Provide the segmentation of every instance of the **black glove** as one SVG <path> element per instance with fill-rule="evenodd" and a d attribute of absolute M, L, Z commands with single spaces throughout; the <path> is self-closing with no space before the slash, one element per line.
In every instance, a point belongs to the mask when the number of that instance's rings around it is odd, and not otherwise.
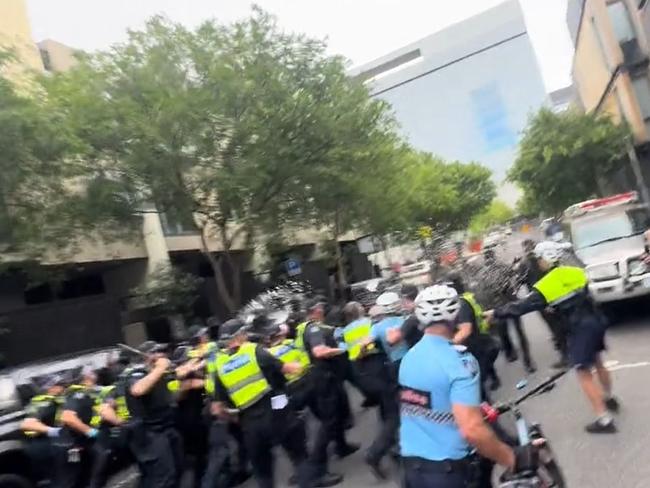
<path fill-rule="evenodd" d="M 538 466 L 539 457 L 537 448 L 532 445 L 527 445 L 523 446 L 518 446 L 514 448 L 515 460 L 515 465 L 513 471 L 515 473 L 519 473 L 529 471 L 535 471 Z"/>

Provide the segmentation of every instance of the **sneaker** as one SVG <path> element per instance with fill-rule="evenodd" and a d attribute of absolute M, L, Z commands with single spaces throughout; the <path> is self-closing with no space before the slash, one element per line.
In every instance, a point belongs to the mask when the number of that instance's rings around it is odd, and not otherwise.
<path fill-rule="evenodd" d="M 343 481 L 343 477 L 341 474 L 333 473 L 326 473 L 321 476 L 313 482 L 313 486 L 319 488 L 324 487 L 322 488 L 334 486 L 339 484 Z"/>
<path fill-rule="evenodd" d="M 383 470 L 380 464 L 380 461 L 367 454 L 364 460 L 374 476 L 380 481 L 387 480 L 387 474 Z"/>
<path fill-rule="evenodd" d="M 353 454 L 359 450 L 360 449 L 360 445 L 356 444 L 351 444 L 349 443 L 347 444 L 341 448 L 337 448 L 335 452 L 338 457 L 342 459 Z"/>
<path fill-rule="evenodd" d="M 608 411 L 612 412 L 613 413 L 618 413 L 620 410 L 620 405 L 618 401 L 615 397 L 610 397 L 606 399 L 605 400 L 605 405 Z"/>
<path fill-rule="evenodd" d="M 532 362 L 528 362 L 530 363 L 525 364 L 524 370 L 525 368 L 526 373 L 530 374 L 534 374 L 537 370 L 536 366 Z"/>
<path fill-rule="evenodd" d="M 511 363 L 516 361 L 518 360 L 518 356 L 517 353 L 514 352 L 506 355 L 506 360 Z"/>
<path fill-rule="evenodd" d="M 599 420 L 596 420 L 585 427 L 586 432 L 593 434 L 610 433 L 616 433 L 617 429 L 613 421 L 609 421 L 608 423 L 604 423 Z"/>
<path fill-rule="evenodd" d="M 501 386 L 501 382 L 499 378 L 497 377 L 495 378 L 494 378 L 490 381 L 489 388 L 491 391 L 495 391 L 499 389 Z"/>
<path fill-rule="evenodd" d="M 561 370 L 567 369 L 569 366 L 568 360 L 566 358 L 562 358 L 553 364 L 552 363 L 552 368 L 556 369 Z"/>

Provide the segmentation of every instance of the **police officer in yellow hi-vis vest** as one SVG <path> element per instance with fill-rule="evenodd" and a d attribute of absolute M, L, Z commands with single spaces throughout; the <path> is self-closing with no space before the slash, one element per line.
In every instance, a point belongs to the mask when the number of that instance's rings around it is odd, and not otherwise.
<path fill-rule="evenodd" d="M 453 337 L 454 344 L 465 346 L 478 361 L 481 375 L 481 392 L 484 400 L 489 401 L 485 387 L 485 383 L 489 381 L 490 390 L 499 389 L 501 382 L 494 365 L 499 353 L 499 343 L 490 333 L 490 325 L 483 315 L 483 310 L 473 293 L 466 290 L 464 282 L 458 273 L 452 273 L 447 277 L 450 286 L 458 293 L 460 307 L 456 321 L 457 329 Z"/>
<path fill-rule="evenodd" d="M 94 461 L 89 488 L 102 488 L 106 483 L 110 472 L 115 470 L 119 467 L 126 467 L 132 460 L 128 446 L 128 433 L 126 425 L 130 417 L 123 392 L 118 391 L 115 385 L 100 387 L 95 406 L 95 411 L 90 425 L 99 431 L 94 447 Z"/>
<path fill-rule="evenodd" d="M 206 382 L 213 387 L 211 411 L 214 416 L 225 418 L 236 414 L 241 426 L 253 469 L 253 473 L 259 487 L 270 488 L 274 487 L 272 448 L 278 444 L 284 448 L 295 468 L 299 488 L 311 487 L 311 472 L 307 460 L 305 425 L 290 406 L 286 394 L 286 375 L 298 374 L 303 368 L 299 363 L 283 363 L 260 345 L 249 342 L 245 329 L 236 321 L 230 321 L 221 326 L 220 340 L 223 350 L 211 357 L 208 369 L 211 378 Z"/>
<path fill-rule="evenodd" d="M 61 375 L 50 375 L 41 382 L 43 394 L 33 396 L 25 409 L 26 417 L 21 423 L 21 429 L 26 437 L 26 448 L 32 467 L 32 471 L 39 480 L 49 478 L 51 474 L 53 464 L 55 460 L 55 454 L 53 442 L 59 435 L 61 430 L 58 426 L 58 419 L 63 402 L 64 382 Z"/>
<path fill-rule="evenodd" d="M 548 241 L 537 244 L 534 251 L 542 270 L 548 272 L 534 285 L 531 293 L 524 299 L 505 305 L 485 314 L 490 319 L 517 317 L 536 310 L 543 310 L 547 307 L 551 307 L 565 319 L 568 326 L 568 353 L 570 362 L 576 369 L 579 382 L 597 417 L 595 421 L 586 426 L 586 431 L 590 433 L 615 433 L 616 429 L 611 413 L 616 413 L 619 408 L 618 401 L 612 395 L 612 383 L 611 378 L 601 359 L 601 352 L 605 350 L 605 334 L 607 323 L 603 315 L 597 308 L 588 291 L 588 278 L 585 271 L 581 268 L 559 265 L 564 248 L 555 242 Z"/>

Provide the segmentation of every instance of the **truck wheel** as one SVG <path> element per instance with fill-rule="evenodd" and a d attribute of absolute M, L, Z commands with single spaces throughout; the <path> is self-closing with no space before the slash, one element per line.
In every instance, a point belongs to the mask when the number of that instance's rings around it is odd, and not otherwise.
<path fill-rule="evenodd" d="M 22 476 L 13 474 L 0 474 L 0 487 L 5 488 L 33 488 L 34 485 L 26 478 Z"/>

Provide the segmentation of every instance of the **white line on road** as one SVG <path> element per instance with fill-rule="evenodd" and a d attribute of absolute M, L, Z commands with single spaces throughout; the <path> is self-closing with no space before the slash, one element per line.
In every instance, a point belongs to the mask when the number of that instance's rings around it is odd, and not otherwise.
<path fill-rule="evenodd" d="M 650 362 L 646 361 L 633 363 L 626 363 L 622 364 L 617 361 L 608 361 L 603 365 L 610 371 L 614 371 L 626 369 L 630 369 L 650 366 Z"/>

